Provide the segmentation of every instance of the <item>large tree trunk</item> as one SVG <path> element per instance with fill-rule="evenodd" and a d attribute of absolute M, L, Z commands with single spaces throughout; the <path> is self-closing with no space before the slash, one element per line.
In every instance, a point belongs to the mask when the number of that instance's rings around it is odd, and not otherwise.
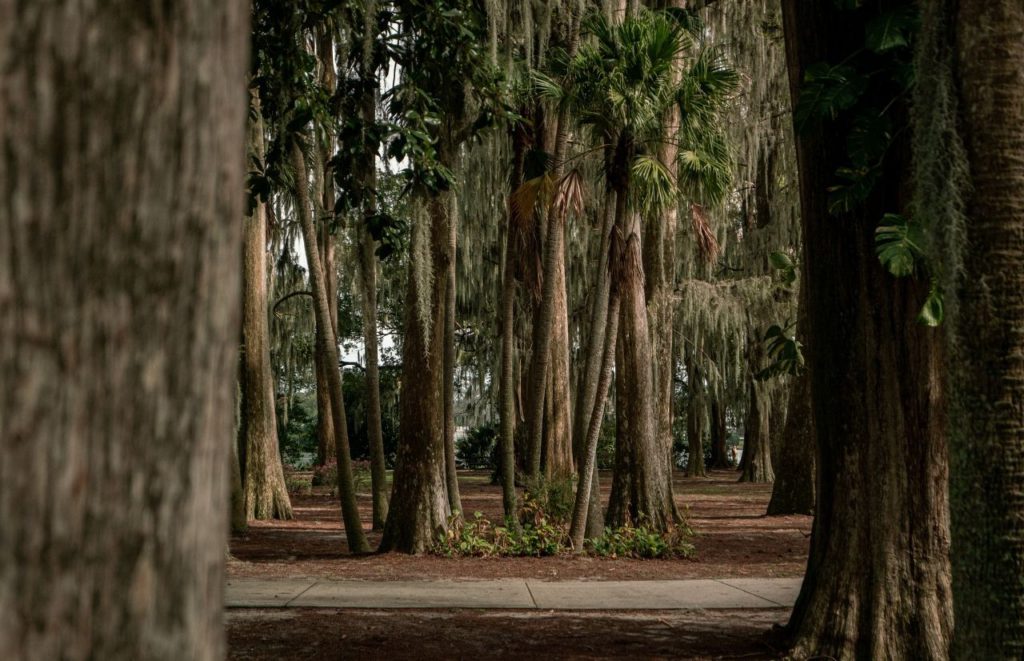
<path fill-rule="evenodd" d="M 941 229 L 951 233 L 956 244 L 945 247 L 962 258 L 962 271 L 950 290 L 958 300 L 951 317 L 951 496 L 953 533 L 954 657 L 961 659 L 1024 658 L 1024 491 L 1024 159 L 1024 8 L 1018 0 L 960 0 L 957 11 L 941 16 L 942 9 L 957 3 L 933 2 L 923 30 L 941 30 L 955 39 L 953 70 L 959 70 L 959 90 L 951 79 L 940 93 L 959 92 L 959 118 L 973 190 L 966 205 L 966 227 Z M 955 110 L 943 105 L 944 98 L 919 98 L 920 102 L 940 105 L 939 113 Z M 955 124 L 956 118 L 939 118 L 939 130 Z M 925 133 L 923 140 L 935 149 L 934 134 Z M 955 162 L 948 166 L 953 172 L 964 164 Z"/>
<path fill-rule="evenodd" d="M 883 213 L 903 210 L 901 191 L 907 171 L 905 134 L 896 137 L 875 192 L 861 210 L 834 217 L 828 213 L 828 194 L 836 169 L 848 161 L 845 131 L 826 123 L 800 132 L 797 138 L 806 267 L 807 311 L 810 321 L 807 350 L 819 460 L 817 486 L 818 498 L 807 573 L 788 627 L 797 657 L 817 655 L 845 658 L 946 659 L 952 626 L 951 593 L 948 557 L 947 456 L 942 417 L 943 390 L 938 367 L 939 334 L 914 322 L 927 293 L 926 284 L 912 279 L 897 280 L 883 270 L 875 255 L 874 230 Z M 792 93 L 795 102 L 806 67 L 818 62 L 839 62 L 863 47 L 863 13 L 842 12 L 833 2 L 783 1 Z M 877 12 L 907 4 L 883 2 Z M 901 99 L 890 112 L 900 113 Z"/>
<path fill-rule="evenodd" d="M 550 414 L 545 429 L 547 436 L 544 467 L 546 479 L 558 481 L 569 479 L 575 472 L 571 423 L 571 400 L 569 355 L 570 349 L 564 249 L 561 258 L 555 265 L 554 271 L 555 285 L 552 338 L 550 344 Z"/>
<path fill-rule="evenodd" d="M 271 368 L 266 273 L 267 244 L 266 209 L 264 202 L 255 203 L 252 215 L 244 219 L 243 278 L 243 335 L 241 389 L 242 396 L 241 419 L 245 448 L 245 466 L 243 477 L 246 519 L 292 519 L 293 513 L 285 482 L 279 448 L 274 397 L 274 382 Z M 249 118 L 249 159 L 260 163 L 263 158 L 263 128 L 259 113 L 259 99 L 254 96 L 252 103 L 256 119 Z"/>
<path fill-rule="evenodd" d="M 779 450 L 773 457 L 775 480 L 767 514 L 771 516 L 797 514 L 812 514 L 814 510 L 815 492 L 815 446 L 809 371 L 805 368 L 793 378 L 788 397 L 788 412 L 783 433 L 779 442 Z M 808 325 L 804 295 L 806 287 L 802 285 L 801 289 L 797 333 L 798 338 L 806 345 Z M 776 423 L 771 421 L 772 428 L 777 429 Z"/>
<path fill-rule="evenodd" d="M 669 489 L 668 466 L 655 434 L 653 378 L 652 369 L 653 358 L 647 318 L 639 216 L 628 210 L 627 198 L 629 187 L 628 165 L 632 151 L 626 139 L 616 160 L 618 164 L 616 176 L 624 183 L 617 191 L 615 236 L 613 250 L 617 262 L 613 276 L 621 297 L 619 337 L 622 350 L 617 372 L 621 372 L 622 389 L 615 394 L 621 404 L 628 432 L 617 436 L 617 442 L 624 444 L 617 450 L 616 474 L 606 517 L 607 524 L 612 527 L 642 523 L 663 531 L 674 522 L 674 509 Z"/>
<path fill-rule="evenodd" d="M 225 652 L 222 609 L 230 447 L 234 423 L 240 315 L 240 270 L 245 132 L 248 4 L 183 0 L 177 3 L 127 2 L 99 4 L 0 3 L 0 313 L 0 648 L 9 659 L 221 659 Z"/>
<path fill-rule="evenodd" d="M 327 278 L 320 263 L 317 237 L 309 202 L 308 187 L 308 170 L 299 144 L 294 139 L 291 148 L 292 163 L 296 179 L 295 193 L 299 218 L 305 245 L 313 296 L 316 325 L 324 330 L 317 334 L 317 350 L 324 354 L 333 368 L 327 370 L 331 406 L 336 438 L 338 489 L 347 540 L 350 552 L 361 553 L 369 550 L 359 515 L 354 485 L 343 393 L 343 388 L 337 343 L 331 318 L 331 310 L 327 295 Z"/>
<path fill-rule="evenodd" d="M 444 329 L 450 237 L 448 230 L 450 194 L 426 201 L 427 215 L 415 219 L 421 225 L 414 228 L 406 296 L 400 408 L 400 432 L 390 505 L 380 550 L 422 554 L 434 543 L 437 533 L 446 528 L 450 510 L 446 487 L 442 384 L 444 353 Z M 419 260 L 430 260 L 430 267 L 425 267 Z M 425 305 L 420 307 L 421 296 Z"/>
<path fill-rule="evenodd" d="M 363 294 L 363 329 L 366 370 L 367 420 L 371 468 L 372 522 L 373 530 L 382 530 L 387 517 L 388 505 L 388 490 L 382 428 L 382 414 L 380 390 L 379 355 L 377 328 L 377 283 L 375 241 L 367 230 L 361 228 L 360 271 Z"/>

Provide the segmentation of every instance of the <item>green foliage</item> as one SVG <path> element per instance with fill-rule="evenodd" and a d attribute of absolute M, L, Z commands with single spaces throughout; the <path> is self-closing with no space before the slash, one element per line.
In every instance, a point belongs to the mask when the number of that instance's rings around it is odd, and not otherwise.
<path fill-rule="evenodd" d="M 456 441 L 456 459 L 459 465 L 473 469 L 489 469 L 493 470 L 497 467 L 495 454 L 497 435 L 497 429 L 495 425 L 491 424 L 477 427 L 470 430 L 467 434 Z"/>
<path fill-rule="evenodd" d="M 570 476 L 559 478 L 548 478 L 541 476 L 538 480 L 528 485 L 523 497 L 522 510 L 519 518 L 537 519 L 539 514 L 542 518 L 548 518 L 560 523 L 567 523 L 571 517 L 574 504 L 575 492 L 575 480 Z"/>
<path fill-rule="evenodd" d="M 541 509 L 535 505 L 525 506 L 520 513 L 522 522 L 519 528 L 495 525 L 477 511 L 468 521 L 458 513 L 449 518 L 447 530 L 439 535 L 432 549 L 433 553 L 449 557 L 541 557 L 557 555 L 571 551 L 567 543 L 568 525 L 552 523 Z M 665 532 L 658 531 L 645 524 L 609 530 L 599 538 L 586 541 L 584 551 L 590 555 L 612 558 L 624 557 L 642 559 L 693 557 L 694 549 L 691 542 L 694 532 L 685 525 L 676 526 Z"/>
<path fill-rule="evenodd" d="M 879 53 L 902 47 L 909 47 L 913 36 L 919 27 L 919 17 L 917 11 L 911 6 L 903 6 L 891 9 L 873 18 L 867 22 L 865 43 L 870 50 Z"/>
<path fill-rule="evenodd" d="M 307 476 L 297 475 L 288 473 L 285 477 L 285 483 L 287 491 L 291 495 L 309 495 L 312 491 L 312 486 L 311 479 Z"/>
<path fill-rule="evenodd" d="M 625 557 L 642 559 L 673 558 L 687 558 L 693 556 L 695 549 L 691 541 L 694 532 L 686 526 L 675 526 L 665 533 L 642 524 L 636 527 L 630 526 L 606 530 L 602 537 L 585 541 L 585 545 L 588 552 L 593 555 L 614 558 Z"/>
<path fill-rule="evenodd" d="M 887 224 L 877 227 L 875 231 L 876 252 L 881 263 L 892 275 L 899 277 L 909 276 L 915 273 L 919 261 L 923 259 L 923 234 L 919 225 L 898 214 L 885 214 L 883 222 Z"/>
<path fill-rule="evenodd" d="M 795 261 L 785 252 L 776 251 L 769 254 L 769 262 L 772 268 L 779 272 L 784 285 L 788 287 L 793 285 L 797 279 L 797 266 Z"/>
<path fill-rule="evenodd" d="M 764 339 L 767 354 L 771 362 L 768 366 L 757 373 L 756 378 L 760 380 L 765 380 L 782 375 L 796 375 L 803 367 L 805 362 L 802 350 L 803 344 L 796 339 L 795 332 L 795 322 L 784 327 L 776 324 L 771 326 L 765 334 Z"/>

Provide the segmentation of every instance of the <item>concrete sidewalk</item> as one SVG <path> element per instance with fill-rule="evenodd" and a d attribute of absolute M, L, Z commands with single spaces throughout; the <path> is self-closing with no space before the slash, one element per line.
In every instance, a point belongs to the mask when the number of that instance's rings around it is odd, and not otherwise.
<path fill-rule="evenodd" d="M 528 579 L 445 581 L 341 581 L 310 579 L 234 579 L 227 581 L 226 604 L 228 608 L 366 608 L 370 609 L 439 608 L 566 610 L 768 609 L 793 606 L 802 580 L 787 577 L 648 581 L 547 581 Z"/>

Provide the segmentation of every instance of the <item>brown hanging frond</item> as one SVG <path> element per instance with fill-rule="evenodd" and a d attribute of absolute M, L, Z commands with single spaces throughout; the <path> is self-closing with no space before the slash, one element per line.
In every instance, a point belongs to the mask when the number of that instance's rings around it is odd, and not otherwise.
<path fill-rule="evenodd" d="M 706 262 L 711 263 L 716 261 L 720 252 L 720 245 L 702 206 L 696 203 L 691 203 L 691 216 L 694 234 L 699 251 Z"/>
<path fill-rule="evenodd" d="M 583 178 L 579 170 L 575 168 L 563 176 L 559 181 L 554 202 L 555 211 L 559 218 L 566 218 L 570 211 L 577 216 L 582 215 L 584 208 L 584 185 Z"/>
<path fill-rule="evenodd" d="M 550 199 L 554 184 L 552 177 L 543 175 L 523 183 L 509 198 L 510 226 L 515 252 L 513 256 L 516 277 L 535 299 L 539 300 L 543 282 L 542 251 L 536 214 L 538 206 Z"/>

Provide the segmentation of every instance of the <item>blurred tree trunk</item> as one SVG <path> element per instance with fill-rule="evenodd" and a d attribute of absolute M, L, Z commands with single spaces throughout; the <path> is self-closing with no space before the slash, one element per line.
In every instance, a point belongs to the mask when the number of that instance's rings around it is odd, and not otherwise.
<path fill-rule="evenodd" d="M 0 648 L 8 659 L 220 659 L 226 654 L 222 611 L 230 447 L 233 438 L 239 332 L 245 135 L 248 4 L 184 0 L 176 3 L 128 2 L 102 4 L 0 2 L 0 249 L 0 601 Z"/>
<path fill-rule="evenodd" d="M 727 441 L 726 408 L 717 395 L 710 402 L 710 425 L 711 469 L 728 469 L 733 467 L 728 455 Z"/>
<path fill-rule="evenodd" d="M 443 377 L 444 436 L 446 488 L 451 512 L 462 512 L 455 455 L 455 390 L 454 386 L 456 361 L 455 330 L 456 316 L 456 269 L 458 222 L 457 202 L 453 192 L 448 213 L 448 273 L 444 304 L 444 346 Z"/>

